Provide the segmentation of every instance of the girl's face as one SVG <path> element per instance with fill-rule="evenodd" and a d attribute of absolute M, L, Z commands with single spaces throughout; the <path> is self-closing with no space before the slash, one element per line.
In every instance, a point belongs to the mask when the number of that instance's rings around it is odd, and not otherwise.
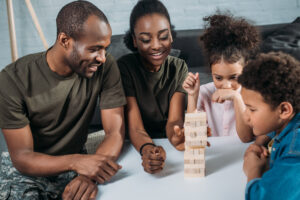
<path fill-rule="evenodd" d="M 240 85 L 237 81 L 238 76 L 242 73 L 243 67 L 242 62 L 239 61 L 232 64 L 226 62 L 222 59 L 220 62 L 216 63 L 211 66 L 213 80 L 216 88 L 219 89 L 230 89 L 237 90 L 240 86 Z"/>
<path fill-rule="evenodd" d="M 167 18 L 160 14 L 149 14 L 151 15 L 146 15 L 138 19 L 135 25 L 134 30 L 134 34 L 133 38 L 134 42 L 134 46 L 137 48 L 140 55 L 144 64 L 145 64 L 147 68 L 151 70 L 158 71 L 166 58 L 170 54 L 172 40 L 171 31 L 169 22 Z"/>

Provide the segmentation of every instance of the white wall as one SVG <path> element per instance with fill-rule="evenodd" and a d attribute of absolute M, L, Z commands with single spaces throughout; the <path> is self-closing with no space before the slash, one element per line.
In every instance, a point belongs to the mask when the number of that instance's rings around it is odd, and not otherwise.
<path fill-rule="evenodd" d="M 235 15 L 245 17 L 258 25 L 282 23 L 292 22 L 300 13 L 300 0 L 162 0 L 168 9 L 170 14 L 172 23 L 174 24 L 177 30 L 188 29 L 197 29 L 203 27 L 202 17 L 215 13 L 216 9 L 225 10 L 229 10 Z M 14 9 L 18 50 L 18 57 L 31 53 L 43 51 L 43 46 L 30 16 L 24 0 L 12 0 L 14 5 Z M 122 34 L 129 28 L 129 19 L 130 11 L 138 0 L 91 0 L 91 2 L 98 6 L 107 15 L 113 30 L 113 34 Z M 62 6 L 72 0 L 31 0 L 49 45 L 54 43 L 56 35 L 55 19 L 58 12 Z M 9 37 L 6 7 L 6 0 L 0 0 L 0 70 L 12 61 L 11 60 Z"/>

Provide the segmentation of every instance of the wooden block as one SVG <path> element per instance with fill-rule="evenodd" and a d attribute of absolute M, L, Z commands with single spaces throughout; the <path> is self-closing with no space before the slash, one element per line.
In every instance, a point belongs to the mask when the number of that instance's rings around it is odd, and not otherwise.
<path fill-rule="evenodd" d="M 184 177 L 205 177 L 205 146 L 207 146 L 207 121 L 205 112 L 199 112 L 197 113 L 187 113 L 185 116 L 184 131 L 185 129 L 185 141 L 184 164 Z"/>
<path fill-rule="evenodd" d="M 205 175 L 205 168 L 185 168 L 184 171 L 184 177 L 204 177 Z"/>

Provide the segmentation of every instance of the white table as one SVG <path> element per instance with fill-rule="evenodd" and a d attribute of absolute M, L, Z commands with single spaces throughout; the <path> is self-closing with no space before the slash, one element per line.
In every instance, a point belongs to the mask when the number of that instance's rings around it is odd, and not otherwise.
<path fill-rule="evenodd" d="M 246 177 L 243 172 L 242 168 L 243 164 L 243 155 L 249 144 L 244 144 L 236 137 L 209 137 L 211 147 L 207 147 L 206 154 L 206 177 L 202 178 L 184 178 L 183 169 L 183 152 L 180 152 L 173 148 L 167 139 L 156 139 L 154 144 L 162 145 L 166 151 L 167 156 L 165 168 L 160 173 L 152 175 L 144 172 L 141 162 L 140 154 L 127 142 L 124 146 L 123 152 L 118 162 L 122 165 L 122 169 L 113 177 L 111 181 L 103 185 L 98 186 L 99 189 L 97 199 L 106 200 L 167 200 L 240 200 L 244 199 L 244 193 L 246 185 Z"/>

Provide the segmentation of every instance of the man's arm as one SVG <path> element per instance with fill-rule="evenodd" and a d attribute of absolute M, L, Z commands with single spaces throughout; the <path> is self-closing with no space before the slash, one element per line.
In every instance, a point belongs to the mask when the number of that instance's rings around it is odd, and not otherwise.
<path fill-rule="evenodd" d="M 34 152 L 33 146 L 33 142 L 32 133 L 28 124 L 24 127 L 19 129 L 2 129 L 3 133 L 5 137 L 12 162 L 16 169 L 22 173 L 26 175 L 33 176 L 47 176 L 56 175 L 68 171 L 74 171 L 81 175 L 87 176 L 89 178 L 100 183 L 102 183 L 107 180 L 109 180 L 110 176 L 108 176 L 103 172 L 102 168 L 109 166 L 110 172 L 111 174 L 115 174 L 117 170 L 121 167 L 108 159 L 104 156 L 96 155 L 87 155 L 75 154 L 59 156 L 53 156 L 38 152 Z"/>
<path fill-rule="evenodd" d="M 101 143 L 96 152 L 96 154 L 99 154 L 104 155 L 110 157 L 114 160 L 116 160 L 120 154 L 123 145 L 125 134 L 124 112 L 124 107 L 122 106 L 120 107 L 109 109 L 103 109 L 101 110 L 102 122 L 105 133 L 105 137 L 103 142 Z"/>
<path fill-rule="evenodd" d="M 44 176 L 55 175 L 67 171 L 71 170 L 73 155 L 59 156 L 53 156 L 47 155 L 42 153 L 34 152 L 33 145 L 33 139 L 31 130 L 29 124 L 24 127 L 19 129 L 2 129 L 4 136 L 6 140 L 11 159 L 15 168 L 19 170 L 23 174 L 34 176 Z"/>
<path fill-rule="evenodd" d="M 178 150 L 184 150 L 184 137 L 183 128 L 184 120 L 184 116 L 185 104 L 184 106 L 185 98 L 185 94 L 180 92 L 175 92 L 171 99 L 169 110 L 168 119 L 166 127 L 166 133 L 169 140 L 174 147 Z"/>

